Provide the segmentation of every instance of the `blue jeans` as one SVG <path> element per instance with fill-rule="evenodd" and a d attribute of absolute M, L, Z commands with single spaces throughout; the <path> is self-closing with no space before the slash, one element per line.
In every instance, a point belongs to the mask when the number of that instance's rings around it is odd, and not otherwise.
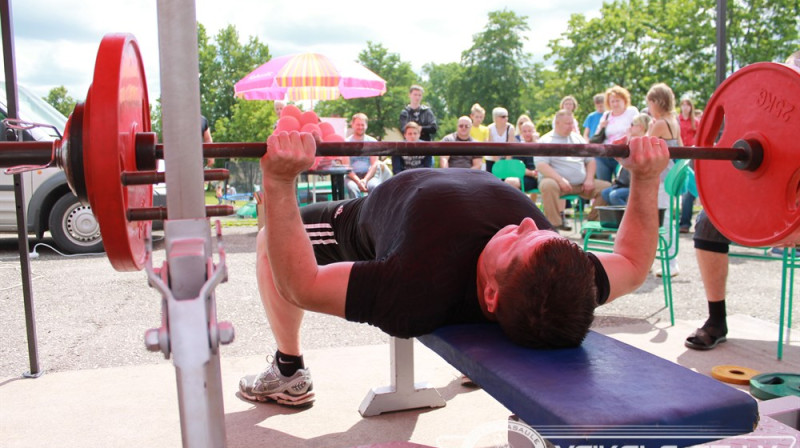
<path fill-rule="evenodd" d="M 696 198 L 689 191 L 682 196 L 681 213 L 679 225 L 682 228 L 690 228 L 692 219 L 693 210 L 693 206 Z"/>
<path fill-rule="evenodd" d="M 603 190 L 601 194 L 604 200 L 610 205 L 623 206 L 627 204 L 629 193 L 629 188 L 623 187 L 612 186 Z"/>
<path fill-rule="evenodd" d="M 605 180 L 611 182 L 613 176 L 616 170 L 618 163 L 615 159 L 611 158 L 599 157 L 595 158 L 596 164 L 596 178 L 598 179 Z"/>

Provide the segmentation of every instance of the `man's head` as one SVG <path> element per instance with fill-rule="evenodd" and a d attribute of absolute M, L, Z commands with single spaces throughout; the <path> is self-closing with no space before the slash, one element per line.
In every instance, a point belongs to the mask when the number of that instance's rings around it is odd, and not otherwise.
<path fill-rule="evenodd" d="M 280 100 L 276 100 L 274 103 L 274 110 L 277 116 L 280 117 L 281 113 L 285 106 L 286 105 L 284 101 Z"/>
<path fill-rule="evenodd" d="M 485 110 L 479 103 L 475 103 L 471 108 L 470 118 L 472 119 L 474 126 L 480 125 L 485 117 Z"/>
<path fill-rule="evenodd" d="M 572 114 L 569 110 L 561 109 L 556 113 L 554 121 L 554 128 L 553 130 L 556 135 L 563 137 L 569 136 L 573 129 L 574 119 Z"/>
<path fill-rule="evenodd" d="M 472 125 L 472 121 L 469 117 L 465 116 L 461 116 L 458 120 L 457 125 L 457 129 L 456 133 L 459 139 L 464 140 L 468 139 L 470 136 L 470 132 Z"/>
<path fill-rule="evenodd" d="M 353 131 L 353 135 L 359 138 L 363 138 L 367 129 L 368 125 L 368 119 L 366 115 L 362 113 L 357 113 L 353 115 L 350 125 Z"/>
<path fill-rule="evenodd" d="M 574 243 L 552 231 L 539 229 L 531 218 L 526 218 L 518 225 L 510 225 L 498 231 L 485 247 L 478 261 L 478 276 L 477 280 L 479 299 L 485 312 L 496 319 L 511 340 L 521 345 L 537 348 L 550 348 L 573 347 L 580 345 L 593 321 L 597 292 L 594 266 L 585 253 Z"/>
<path fill-rule="evenodd" d="M 416 85 L 412 85 L 409 90 L 409 102 L 411 106 L 415 109 L 420 107 L 422 100 L 424 92 L 423 87 Z"/>
<path fill-rule="evenodd" d="M 420 136 L 421 132 L 421 126 L 415 122 L 411 121 L 406 124 L 403 133 L 406 141 L 412 142 L 419 141 Z"/>
<path fill-rule="evenodd" d="M 603 94 L 598 94 L 593 97 L 593 101 L 596 109 L 599 112 L 604 112 L 605 108 L 605 95 Z"/>

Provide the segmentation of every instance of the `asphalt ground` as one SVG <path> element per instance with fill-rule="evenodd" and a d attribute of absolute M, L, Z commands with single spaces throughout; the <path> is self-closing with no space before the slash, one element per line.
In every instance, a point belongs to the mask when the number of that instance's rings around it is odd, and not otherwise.
<path fill-rule="evenodd" d="M 134 365 L 168 363 L 161 354 L 145 351 L 143 333 L 161 322 L 161 299 L 157 291 L 148 287 L 145 272 L 116 272 L 104 255 L 64 257 L 43 246 L 37 246 L 38 256 L 31 260 L 34 305 L 40 369 L 51 372 Z M 236 342 L 222 348 L 222 357 L 265 355 L 274 351 L 274 342 L 258 297 L 255 275 L 255 226 L 224 226 L 223 234 L 230 279 L 216 289 L 218 319 L 233 322 L 236 332 Z M 0 237 L 0 358 L 0 377 L 14 377 L 30 370 L 17 242 L 13 235 L 3 233 Z M 728 286 L 728 315 L 740 314 L 776 324 L 779 317 L 781 262 L 731 258 Z M 660 278 L 651 274 L 639 290 L 598 309 L 595 327 L 617 327 L 639 322 L 662 323 L 669 321 Z M 304 347 L 309 350 L 388 343 L 388 337 L 376 328 L 308 312 L 302 330 Z M 680 236 L 678 257 L 680 273 L 672 282 L 676 320 L 703 320 L 708 313 L 690 234 Z M 164 257 L 163 241 L 155 241 L 154 264 L 159 266 Z M 797 299 L 792 314 L 792 328 L 800 328 L 800 314 Z M 800 291 L 800 274 L 795 279 L 795 289 Z M 574 232 L 566 235 L 578 241 L 578 235 Z M 31 244 L 42 243 L 53 243 L 46 238 Z"/>

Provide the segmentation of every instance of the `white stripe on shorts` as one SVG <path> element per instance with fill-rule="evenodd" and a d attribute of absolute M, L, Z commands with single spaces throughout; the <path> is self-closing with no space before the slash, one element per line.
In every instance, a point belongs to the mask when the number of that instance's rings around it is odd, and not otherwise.
<path fill-rule="evenodd" d="M 338 245 L 338 242 L 333 238 L 334 234 L 332 227 L 329 223 L 318 223 L 316 224 L 305 224 L 304 226 L 311 241 L 312 245 L 323 245 L 334 244 Z"/>

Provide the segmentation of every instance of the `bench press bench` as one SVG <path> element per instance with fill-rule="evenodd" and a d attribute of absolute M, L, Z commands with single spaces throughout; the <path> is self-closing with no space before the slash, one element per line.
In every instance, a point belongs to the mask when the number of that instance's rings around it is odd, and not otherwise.
<path fill-rule="evenodd" d="M 446 326 L 417 339 L 478 385 L 551 443 L 562 447 L 590 443 L 596 445 L 687 446 L 752 432 L 759 423 L 757 402 L 747 394 L 676 364 L 591 330 L 580 348 L 555 350 L 533 350 L 516 345 L 506 338 L 499 326 L 492 324 Z M 391 345 L 392 385 L 369 391 L 359 410 L 365 416 L 406 409 L 444 406 L 445 402 L 434 389 L 423 383 L 413 383 L 413 340 L 392 338 Z"/>

